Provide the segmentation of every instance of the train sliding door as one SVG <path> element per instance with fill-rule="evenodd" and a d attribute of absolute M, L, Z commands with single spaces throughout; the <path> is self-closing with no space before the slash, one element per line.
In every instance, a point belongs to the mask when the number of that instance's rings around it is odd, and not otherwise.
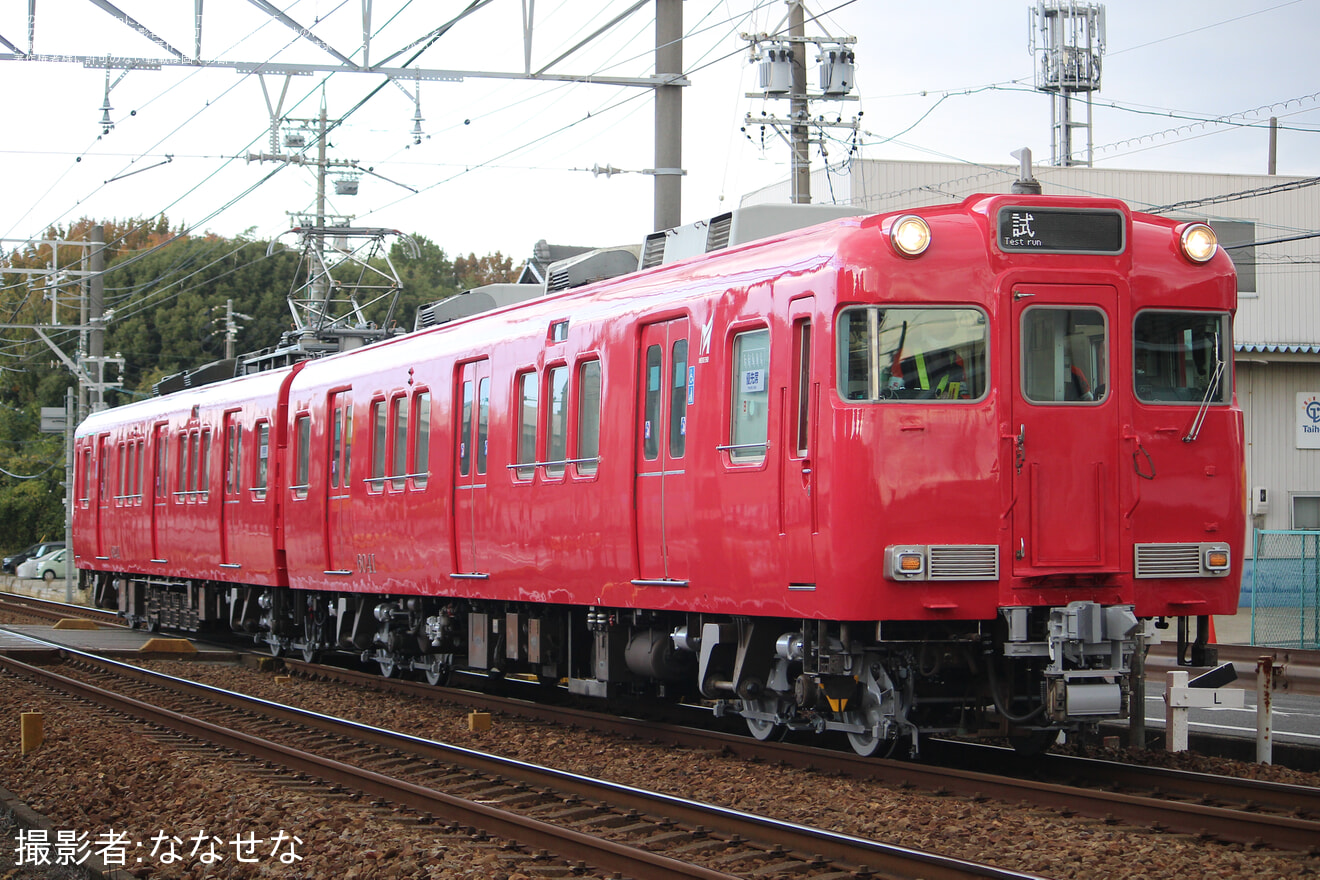
<path fill-rule="evenodd" d="M 781 516 L 780 531 L 790 589 L 812 589 L 815 583 L 814 536 L 817 530 L 815 479 L 813 465 L 819 384 L 812 368 L 814 297 L 802 297 L 792 301 L 789 314 L 791 338 L 788 349 L 787 381 L 781 388 L 784 440 L 781 446 Z"/>
<path fill-rule="evenodd" d="M 1120 435 L 1118 397 L 1111 391 L 1114 383 L 1117 293 L 1109 286 L 1019 284 L 1013 286 L 1014 354 L 1015 379 L 1011 393 L 1012 421 L 1008 438 L 1015 494 L 1012 546 L 1015 576 L 1115 571 L 1120 567 L 1116 511 L 1119 507 L 1118 443 Z"/>
<path fill-rule="evenodd" d="M 491 387 L 491 368 L 488 359 L 464 364 L 459 369 L 455 399 L 461 402 L 457 417 L 453 483 L 454 490 L 453 509 L 454 567 L 451 577 L 463 579 L 483 579 L 489 576 L 488 570 L 483 570 L 478 537 L 487 526 L 489 517 L 487 489 L 489 422 Z"/>
<path fill-rule="evenodd" d="M 330 417 L 328 455 L 326 459 L 327 474 L 324 479 L 326 490 L 326 574 L 353 575 L 357 569 L 353 512 L 352 481 L 352 452 L 354 428 L 354 414 L 351 390 L 340 390 L 330 393 L 327 410 Z"/>
<path fill-rule="evenodd" d="M 642 330 L 637 396 L 638 420 L 635 455 L 636 465 L 636 520 L 639 578 L 634 582 L 640 585 L 686 585 L 693 552 L 689 516 L 692 501 L 690 483 L 685 467 L 689 408 L 695 388 L 695 374 L 688 357 L 688 319 L 682 318 L 644 326 Z"/>

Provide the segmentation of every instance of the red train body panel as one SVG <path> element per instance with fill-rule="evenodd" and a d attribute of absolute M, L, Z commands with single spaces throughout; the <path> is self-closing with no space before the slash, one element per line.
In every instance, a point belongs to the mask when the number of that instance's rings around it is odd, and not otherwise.
<path fill-rule="evenodd" d="M 912 257 L 891 246 L 896 215 L 842 220 L 537 300 L 324 359 L 98 413 L 78 430 L 77 563 L 129 612 L 185 587 L 215 593 L 198 622 L 227 613 L 230 625 L 310 648 L 364 647 L 367 608 L 381 624 L 366 649 L 421 669 L 437 649 L 492 669 L 501 613 L 516 631 L 507 658 L 566 672 L 584 657 L 599 670 L 642 632 L 698 657 L 701 693 L 740 696 L 750 725 L 797 723 L 811 698 L 789 697 L 780 675 L 808 677 L 834 700 L 845 659 L 811 673 L 828 635 L 849 655 L 891 658 L 888 632 L 910 648 L 945 628 L 967 642 L 991 639 L 1041 672 L 1043 627 L 1094 627 L 1095 642 L 1140 643 L 1124 619 L 1230 614 L 1236 609 L 1244 529 L 1243 423 L 1231 392 L 1229 325 L 1236 279 L 1223 251 L 1198 265 L 1180 251 L 1180 223 L 1131 213 L 1117 200 L 986 195 L 920 213 L 929 228 L 929 248 Z M 1121 670 L 1082 660 L 1077 670 L 1049 667 L 1068 686 L 1113 684 Z M 639 648 L 626 673 L 596 679 L 637 681 L 666 652 Z M 1055 236 L 1040 252 L 1017 243 L 1034 241 L 1033 219 Z M 718 672 L 724 644 L 736 659 L 729 682 Z M 750 689 L 743 679 L 755 656 L 764 673 Z M 889 728 L 865 714 L 877 741 Z M 997 698 L 998 715 L 1021 720 Z"/>

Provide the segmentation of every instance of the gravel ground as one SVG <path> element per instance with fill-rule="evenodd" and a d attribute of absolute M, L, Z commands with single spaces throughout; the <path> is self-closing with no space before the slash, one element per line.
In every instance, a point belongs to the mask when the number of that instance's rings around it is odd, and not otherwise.
<path fill-rule="evenodd" d="M 1320 857 L 1278 853 L 1154 833 L 1012 805 L 899 791 L 868 781 L 832 778 L 793 769 L 750 764 L 717 754 L 620 740 L 500 715 L 490 732 L 469 732 L 464 708 L 345 689 L 342 685 L 276 677 L 245 668 L 194 663 L 151 663 L 150 667 L 275 700 L 474 748 L 762 814 L 1057 878 L 1290 878 L 1320 871 Z M 503 870 L 492 850 L 445 842 L 347 799 L 331 800 L 297 791 L 250 766 L 218 760 L 210 751 L 174 747 L 98 712 L 51 703 L 13 680 L 0 682 L 0 703 L 10 714 L 44 704 L 48 744 L 36 755 L 18 756 L 17 741 L 0 741 L 0 782 L 61 828 L 90 832 L 93 839 L 111 829 L 128 831 L 148 855 L 159 831 L 181 839 L 182 862 L 167 866 L 147 855 L 143 861 L 157 876 L 402 878 L 407 877 L 521 877 Z M 1282 768 L 1232 764 L 1192 756 L 1173 759 L 1179 766 L 1256 775 L 1316 786 L 1320 781 Z M 226 840 L 226 861 L 208 870 L 186 857 L 200 833 Z M 250 835 L 267 841 L 257 864 L 237 865 L 230 840 Z M 281 831 L 302 839 L 295 849 L 303 860 L 285 865 L 269 852 Z"/>

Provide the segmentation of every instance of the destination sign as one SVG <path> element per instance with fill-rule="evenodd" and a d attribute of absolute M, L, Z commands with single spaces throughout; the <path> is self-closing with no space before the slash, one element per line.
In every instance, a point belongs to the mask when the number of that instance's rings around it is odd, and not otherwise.
<path fill-rule="evenodd" d="M 1029 252 L 1034 253 L 1121 254 L 1125 246 L 1125 216 L 1118 210 L 1094 210 L 1006 206 L 1000 208 L 998 216 L 998 245 L 1000 250 L 1007 253 Z"/>

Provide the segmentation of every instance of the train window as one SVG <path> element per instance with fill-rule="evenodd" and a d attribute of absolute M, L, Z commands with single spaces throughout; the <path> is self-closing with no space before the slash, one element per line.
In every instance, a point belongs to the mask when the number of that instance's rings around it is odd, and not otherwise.
<path fill-rule="evenodd" d="M 600 433 L 601 367 L 598 359 L 582 363 L 579 369 L 577 411 L 577 448 L 574 455 L 576 469 L 579 474 L 594 474 L 598 467 Z"/>
<path fill-rule="evenodd" d="M 424 488 L 427 484 L 429 476 L 429 437 L 430 415 L 430 395 L 428 391 L 420 391 L 414 395 L 413 406 L 412 431 L 413 465 L 410 473 L 417 488 Z"/>
<path fill-rule="evenodd" d="M 400 395 L 393 398 L 390 403 L 390 416 L 392 441 L 391 472 L 391 487 L 396 490 L 402 490 L 406 484 L 407 466 L 408 421 L 409 411 L 408 401 L 405 396 Z"/>
<path fill-rule="evenodd" d="M 459 472 L 461 476 L 468 476 L 471 468 L 471 449 L 473 406 L 473 390 L 471 381 L 464 381 L 462 389 L 462 400 L 461 423 L 458 452 L 459 456 Z"/>
<path fill-rule="evenodd" d="M 139 498 L 143 495 L 142 488 L 142 484 L 145 454 L 145 440 L 138 440 L 136 444 L 135 466 L 134 477 L 134 495 Z"/>
<path fill-rule="evenodd" d="M 200 432 L 192 431 L 189 437 L 189 468 L 187 480 L 187 491 L 192 494 L 199 490 L 198 478 L 201 458 L 200 451 Z"/>
<path fill-rule="evenodd" d="M 675 341 L 672 350 L 672 374 L 668 437 L 670 458 L 680 458 L 684 456 L 687 427 L 687 409 L 688 403 L 687 358 L 688 342 L 685 338 Z"/>
<path fill-rule="evenodd" d="M 373 432 L 371 455 L 371 475 L 367 482 L 370 490 L 375 492 L 383 491 L 386 462 L 388 428 L 386 400 L 374 400 L 371 407 Z"/>
<path fill-rule="evenodd" d="M 490 397 L 490 381 L 489 377 L 480 379 L 478 395 L 478 413 L 476 446 L 477 468 L 477 474 L 485 474 L 487 470 L 487 460 L 489 425 Z"/>
<path fill-rule="evenodd" d="M 295 461 L 294 484 L 292 488 L 297 498 L 306 498 L 308 494 L 309 484 L 311 446 L 310 441 L 310 416 L 306 414 L 297 415 L 295 426 Z"/>
<path fill-rule="evenodd" d="M 225 465 L 225 495 L 232 495 L 241 491 L 241 460 L 242 438 L 241 426 L 232 422 L 226 426 Z"/>
<path fill-rule="evenodd" d="M 659 345 L 648 346 L 646 357 L 646 386 L 644 408 L 643 451 L 645 460 L 652 461 L 658 458 L 659 451 L 658 430 L 661 402 L 661 385 L 662 381 L 661 370 L 662 351 Z"/>
<path fill-rule="evenodd" d="M 1037 403 L 1073 402 L 1078 403 L 1098 403 L 1107 396 L 1109 375 L 1106 318 L 1103 312 L 1095 308 L 1042 306 L 1027 308 L 1022 315 L 1021 354 L 1022 368 L 1022 393 L 1027 400 Z"/>
<path fill-rule="evenodd" d="M 729 452 L 734 463 L 748 463 L 759 462 L 765 458 L 768 427 L 769 384 L 768 379 L 770 331 L 762 329 L 738 334 L 733 341 L 733 378 L 732 411 Z"/>
<path fill-rule="evenodd" d="M 539 390 L 535 371 L 521 374 L 519 382 L 519 411 L 518 416 L 517 463 L 535 463 L 537 419 L 539 410 L 538 399 Z M 519 479 L 528 480 L 533 477 L 535 470 L 534 466 L 516 468 L 516 475 Z"/>
<path fill-rule="evenodd" d="M 567 443 L 569 368 L 565 365 L 549 368 L 547 380 L 549 394 L 547 402 L 546 463 L 546 476 L 562 477 L 566 470 Z"/>
<path fill-rule="evenodd" d="M 114 492 L 117 499 L 122 499 L 123 496 L 127 494 L 125 470 L 128 459 L 125 453 L 125 444 L 121 442 L 117 444 L 116 451 L 118 459 L 118 470 L 117 483 L 114 488 Z"/>
<path fill-rule="evenodd" d="M 844 399 L 866 402 L 980 400 L 986 393 L 986 361 L 988 346 L 988 323 L 985 313 L 975 308 L 942 307 L 926 308 L 915 307 L 895 308 L 864 307 L 849 309 L 841 315 L 838 327 L 838 391 Z"/>
<path fill-rule="evenodd" d="M 91 471 L 92 465 L 90 448 L 85 447 L 82 451 L 81 458 L 80 500 L 83 506 L 86 507 L 90 497 L 91 477 Z"/>
<path fill-rule="evenodd" d="M 167 496 L 168 458 L 168 439 L 165 425 L 156 425 L 154 437 L 156 459 L 153 477 L 154 483 L 154 495 L 158 502 L 164 500 Z"/>
<path fill-rule="evenodd" d="M 1142 311 L 1134 321 L 1134 375 L 1135 392 L 1139 400 L 1150 403 L 1228 403 L 1232 383 L 1224 375 L 1231 361 L 1229 316 L 1224 313 L 1205 313 L 1162 311 Z"/>
<path fill-rule="evenodd" d="M 257 453 L 257 460 L 254 487 L 256 497 L 261 500 L 265 497 L 268 484 L 269 460 L 269 435 L 270 431 L 269 424 L 263 421 L 258 423 L 256 427 Z"/>
<path fill-rule="evenodd" d="M 177 463 L 178 467 L 175 496 L 177 500 L 182 501 L 187 490 L 188 456 L 188 432 L 183 432 L 178 437 Z"/>
<path fill-rule="evenodd" d="M 794 368 L 796 375 L 796 452 L 799 457 L 805 457 L 808 452 L 810 397 L 811 386 L 810 379 L 811 351 L 811 320 L 804 319 L 796 322 L 794 326 Z"/>
<path fill-rule="evenodd" d="M 343 437 L 343 413 L 341 407 L 335 406 L 333 410 L 331 432 L 332 430 L 332 444 L 329 464 L 330 470 L 330 486 L 335 489 L 339 488 L 341 475 L 339 463 L 342 457 Z"/>
<path fill-rule="evenodd" d="M 209 455 L 211 439 L 211 432 L 209 428 L 201 431 L 198 481 L 197 488 L 204 500 L 209 490 Z"/>

